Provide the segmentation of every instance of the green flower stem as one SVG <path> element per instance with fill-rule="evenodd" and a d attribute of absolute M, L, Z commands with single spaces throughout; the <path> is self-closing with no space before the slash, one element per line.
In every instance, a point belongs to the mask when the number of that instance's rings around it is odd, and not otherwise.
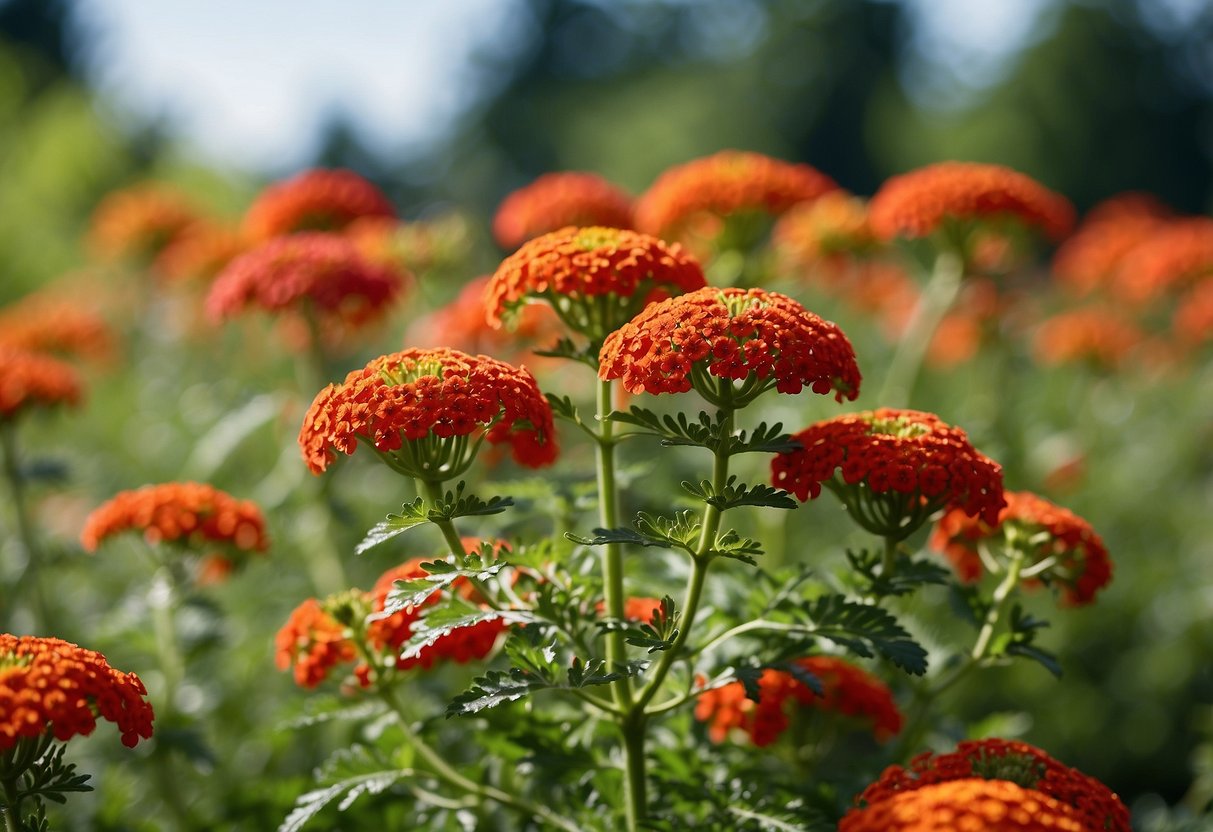
<path fill-rule="evenodd" d="M 993 593 L 991 603 L 976 641 L 968 656 L 949 673 L 945 675 L 935 684 L 922 691 L 916 696 L 914 705 L 902 735 L 901 745 L 902 757 L 907 757 L 916 752 L 918 744 L 926 728 L 925 721 L 932 705 L 941 695 L 966 677 L 986 660 L 993 637 L 1005 613 L 1011 595 L 1019 583 L 1026 554 L 1018 548 L 1010 548 L 1009 552 L 1010 560 L 1005 576 Z"/>
<path fill-rule="evenodd" d="M 452 554 L 459 558 L 464 557 L 467 553 L 452 520 L 448 519 L 441 519 L 432 521 L 440 530 L 446 543 Z M 443 485 L 442 481 L 434 481 L 423 479 L 418 479 L 419 488 L 427 504 L 432 507 L 440 505 L 444 498 Z"/>
<path fill-rule="evenodd" d="M 896 557 L 900 540 L 892 536 L 885 536 L 884 541 L 885 545 L 882 558 L 882 577 L 886 577 L 891 576 L 895 568 Z"/>
<path fill-rule="evenodd" d="M 618 512 L 619 498 L 615 474 L 614 452 L 616 443 L 613 423 L 606 418 L 612 410 L 612 381 L 599 379 L 597 386 L 597 418 L 598 424 L 596 465 L 600 524 L 604 528 L 611 529 L 619 526 Z M 608 616 L 620 620 L 624 619 L 625 600 L 622 549 L 618 543 L 610 543 L 603 547 L 602 562 L 605 602 Z M 626 649 L 623 634 L 617 631 L 607 634 L 607 658 L 610 665 L 622 664 L 626 659 Z M 631 681 L 626 677 L 612 683 L 612 692 L 617 706 L 623 710 L 632 705 Z"/>
<path fill-rule="evenodd" d="M 13 595 L 27 594 L 31 602 L 35 631 L 43 630 L 50 625 L 48 607 L 41 588 L 38 572 L 42 556 L 28 506 L 23 477 L 19 469 L 15 422 L 10 419 L 0 419 L 0 455 L 3 461 L 4 475 L 8 483 L 17 525 L 17 534 L 28 560 L 23 574 L 16 580 L 13 590 L 21 590 L 21 584 L 27 584 L 25 593 L 14 591 Z M 2 600 L 0 600 L 0 617 L 5 614 Z"/>
<path fill-rule="evenodd" d="M 393 687 L 380 688 L 383 699 L 401 721 L 407 743 L 438 777 L 451 785 L 479 798 L 491 800 L 528 816 L 569 832 L 581 832 L 581 828 L 572 821 L 543 806 L 505 792 L 492 786 L 476 783 L 460 773 L 418 735 L 410 730 L 410 718 L 395 692 Z"/>
<path fill-rule="evenodd" d="M 17 779 L 5 779 L 2 783 L 4 798 L 4 802 L 0 809 L 4 817 L 4 824 L 5 832 L 22 832 L 19 816 L 19 804 L 17 784 Z"/>
<path fill-rule="evenodd" d="M 903 407 L 909 404 L 918 374 L 932 339 L 940 323 L 952 306 L 960 289 L 964 272 L 963 260 L 957 252 L 943 251 L 938 254 L 930 279 L 917 304 L 888 368 L 885 380 L 877 400 L 878 405 L 888 407 Z"/>

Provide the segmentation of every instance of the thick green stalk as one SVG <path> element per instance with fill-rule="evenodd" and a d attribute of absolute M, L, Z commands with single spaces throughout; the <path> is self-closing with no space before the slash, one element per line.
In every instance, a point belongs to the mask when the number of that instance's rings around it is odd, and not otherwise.
<path fill-rule="evenodd" d="M 434 749 L 418 736 L 409 731 L 410 718 L 396 695 L 393 688 L 381 688 L 381 696 L 400 720 L 408 744 L 439 778 L 456 787 L 480 798 L 494 801 L 532 818 L 542 821 L 569 832 L 581 832 L 580 827 L 570 820 L 545 807 L 522 798 L 514 796 L 494 787 L 474 782 L 457 771 Z"/>
<path fill-rule="evenodd" d="M 885 380 L 877 400 L 878 405 L 888 407 L 904 407 L 909 404 L 918 374 L 932 339 L 940 323 L 952 306 L 959 291 L 964 273 L 963 259 L 956 252 L 944 251 L 937 256 L 931 276 L 917 304 L 888 368 Z"/>
<path fill-rule="evenodd" d="M 599 521 L 602 528 L 610 529 L 619 527 L 618 509 L 619 499 L 615 473 L 615 452 L 614 424 L 606 418 L 612 409 L 612 382 L 599 379 L 597 389 L 597 415 L 598 427 L 596 460 L 599 512 Z M 610 543 L 602 548 L 602 562 L 605 603 L 608 616 L 623 621 L 625 605 L 622 550 L 618 543 Z M 626 650 L 623 634 L 617 631 L 607 634 L 607 659 L 612 666 L 626 661 Z M 612 683 L 612 691 L 617 707 L 627 708 L 632 702 L 631 684 L 627 677 Z"/>
<path fill-rule="evenodd" d="M 459 557 L 464 557 L 467 553 L 452 520 L 443 519 L 432 522 L 438 526 L 451 553 Z M 440 504 L 444 498 L 442 482 L 418 479 L 421 491 L 427 504 L 432 507 Z"/>
<path fill-rule="evenodd" d="M 885 545 L 882 560 L 882 577 L 887 577 L 891 576 L 895 568 L 896 558 L 899 542 L 896 538 L 887 535 L 884 539 Z"/>
<path fill-rule="evenodd" d="M 22 832 L 19 816 L 19 801 L 17 797 L 16 779 L 6 780 L 2 783 L 4 795 L 4 803 L 0 810 L 4 816 L 5 832 Z"/>

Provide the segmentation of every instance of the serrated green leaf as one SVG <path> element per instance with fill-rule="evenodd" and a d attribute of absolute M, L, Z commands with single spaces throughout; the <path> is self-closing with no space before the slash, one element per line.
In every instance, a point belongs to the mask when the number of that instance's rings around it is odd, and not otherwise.
<path fill-rule="evenodd" d="M 616 543 L 654 547 L 664 547 L 668 544 L 662 540 L 655 540 L 644 536 L 629 528 L 621 527 L 622 528 L 609 529 L 597 528 L 593 529 L 594 537 L 588 538 L 569 532 L 565 532 L 565 538 L 581 545 L 590 546 L 598 546 Z"/>
<path fill-rule="evenodd" d="M 396 581 L 386 598 L 384 610 L 373 618 L 385 618 L 397 612 L 422 605 L 433 595 L 462 578 L 477 581 L 488 580 L 513 563 L 495 557 L 492 545 L 487 545 L 459 559 L 453 556 L 449 559 L 425 562 L 420 565 L 428 574 L 424 577 Z"/>
<path fill-rule="evenodd" d="M 363 539 L 355 548 L 355 553 L 361 555 L 370 549 L 383 543 L 416 526 L 429 522 L 427 512 L 424 506 L 424 501 L 420 497 L 411 502 L 403 504 L 401 512 L 397 514 L 389 514 L 385 520 L 377 524 L 369 530 Z"/>
<path fill-rule="evenodd" d="M 1005 649 L 1005 654 L 1011 656 L 1020 656 L 1037 662 L 1058 679 L 1064 674 L 1062 668 L 1056 656 L 1045 650 L 1032 645 L 1011 642 Z"/>
<path fill-rule="evenodd" d="M 729 529 L 718 536 L 713 547 L 705 554 L 709 557 L 722 557 L 742 561 L 751 565 L 757 565 L 756 557 L 764 554 L 761 545 L 753 539 L 741 537 L 735 530 Z"/>
<path fill-rule="evenodd" d="M 738 477 L 730 476 L 724 488 L 717 492 L 712 483 L 706 479 L 697 484 L 686 481 L 680 483 L 684 490 L 706 503 L 722 511 L 742 506 L 754 506 L 787 509 L 796 508 L 798 504 L 787 492 L 761 483 L 751 486 L 737 482 Z"/>
<path fill-rule="evenodd" d="M 440 607 L 430 610 L 413 624 L 413 629 L 409 638 L 401 647 L 400 659 L 404 661 L 416 658 L 425 650 L 444 637 L 458 630 L 491 621 L 501 620 L 508 624 L 526 624 L 535 620 L 533 614 L 524 610 L 501 610 L 472 608 L 468 611 L 460 612 L 458 608 Z"/>
<path fill-rule="evenodd" d="M 923 647 L 911 639 L 909 634 L 888 611 L 876 606 L 849 601 L 843 595 L 829 595 L 809 604 L 803 612 L 810 623 L 809 634 L 827 639 L 843 646 L 860 656 L 872 658 L 874 650 L 910 674 L 923 675 L 927 668 L 927 653 Z"/>
<path fill-rule="evenodd" d="M 298 798 L 295 807 L 278 828 L 278 832 L 298 832 L 323 809 L 339 797 L 342 798 L 337 807 L 339 811 L 345 811 L 360 797 L 365 794 L 373 795 L 385 791 L 401 779 L 411 774 L 409 770 L 395 769 L 357 775 L 325 787 L 308 792 Z"/>
<path fill-rule="evenodd" d="M 945 585 L 952 579 L 952 572 L 940 564 L 930 560 L 918 559 L 899 553 L 894 560 L 894 567 L 890 574 L 884 574 L 882 553 L 871 550 L 847 550 L 846 557 L 855 577 L 855 583 L 860 594 L 876 598 L 892 596 L 904 596 L 925 585 Z"/>

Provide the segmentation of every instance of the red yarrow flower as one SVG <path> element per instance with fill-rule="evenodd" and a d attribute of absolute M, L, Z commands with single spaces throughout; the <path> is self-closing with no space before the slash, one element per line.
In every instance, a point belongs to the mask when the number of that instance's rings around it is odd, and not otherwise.
<path fill-rule="evenodd" d="M 939 229 L 947 220 L 977 221 L 1011 217 L 1036 228 L 1055 241 L 1066 236 L 1074 225 L 1074 211 L 1069 201 L 1027 176 L 1000 165 L 950 161 L 928 166 L 888 179 L 869 202 L 869 217 L 873 231 L 882 239 L 926 237 Z"/>
<path fill-rule="evenodd" d="M 412 346 L 427 347 L 443 346 L 468 352 L 507 356 L 512 353 L 523 354 L 529 347 L 548 346 L 555 342 L 562 330 L 561 323 L 552 308 L 544 304 L 526 304 L 520 309 L 509 331 L 490 326 L 484 316 L 484 294 L 491 277 L 485 276 L 469 281 L 451 302 L 418 320 L 406 334 L 406 343 Z"/>
<path fill-rule="evenodd" d="M 820 680 L 823 692 L 820 696 L 790 672 L 769 668 L 764 670 L 759 680 L 760 699 L 756 702 L 746 697 L 743 683 L 735 682 L 704 692 L 699 698 L 695 712 L 696 719 L 709 723 L 709 736 L 716 743 L 724 742 L 734 729 L 742 731 L 759 747 L 770 745 L 788 728 L 792 712 L 799 708 L 809 707 L 857 719 L 867 724 L 876 739 L 884 741 L 900 732 L 904 720 L 886 684 L 860 668 L 841 659 L 828 656 L 817 656 L 796 660 L 795 665 Z"/>
<path fill-rule="evenodd" d="M 30 407 L 49 407 L 63 404 L 78 405 L 82 397 L 81 386 L 77 373 L 70 365 L 50 356 L 0 345 L 0 421 L 13 419 Z"/>
<path fill-rule="evenodd" d="M 1100 832 L 1104 828 L 1084 825 L 1065 804 L 1036 791 L 1023 788 L 1010 781 L 969 778 L 940 783 L 895 796 L 862 809 L 853 809 L 839 823 L 837 832 L 1014 832 Z"/>
<path fill-rule="evenodd" d="M 124 745 L 131 747 L 152 736 L 154 715 L 144 685 L 136 675 L 115 670 L 101 654 L 57 638 L 12 635 L 0 633 L 0 751 L 6 751 L 24 740 L 35 740 L 49 733 L 58 741 L 66 741 L 77 735 L 90 735 L 96 727 L 98 718 L 117 724 Z"/>
<path fill-rule="evenodd" d="M 147 183 L 109 193 L 94 210 L 88 235 L 91 248 L 101 257 L 114 259 L 129 257 L 151 258 L 157 254 L 186 228 L 199 219 L 199 213 L 181 194 L 163 184 Z"/>
<path fill-rule="evenodd" d="M 664 172 L 637 201 L 635 211 L 636 227 L 647 233 L 664 237 L 677 237 L 689 227 L 715 223 L 734 214 L 755 213 L 777 216 L 797 204 L 815 199 L 838 188 L 832 179 L 808 165 L 790 163 L 753 152 L 726 150 L 670 168 Z"/>
<path fill-rule="evenodd" d="M 111 537 L 129 532 L 139 532 L 148 544 L 177 543 L 190 547 L 207 548 L 219 546 L 235 555 L 266 551 L 269 544 L 262 512 L 253 502 L 236 498 L 207 484 L 191 482 L 150 485 L 119 493 L 89 514 L 81 534 L 81 544 L 90 553 Z"/>
<path fill-rule="evenodd" d="M 1115 309 L 1095 306 L 1065 311 L 1045 320 L 1039 324 L 1032 336 L 1033 355 L 1041 365 L 1053 365 L 1083 362 L 1105 369 L 1114 369 L 1122 365 L 1135 348 L 1142 344 L 1144 335 L 1136 324 Z"/>
<path fill-rule="evenodd" d="M 334 235 L 321 233 L 302 233 L 272 240 L 234 259 L 215 279 L 206 302 L 206 310 L 213 321 L 220 321 L 255 306 L 273 314 L 305 307 L 323 321 L 331 320 L 355 327 L 381 316 L 402 291 L 403 281 L 399 272 L 368 262 L 347 239 Z"/>
<path fill-rule="evenodd" d="M 822 395 L 834 392 L 837 400 L 857 398 L 861 378 L 851 343 L 836 325 L 821 319 L 787 296 L 762 290 L 708 287 L 650 306 L 606 339 L 600 353 L 600 379 L 622 379 L 623 388 L 632 393 L 682 393 L 693 389 L 720 407 L 740 407 L 772 386 L 781 393 L 798 394 L 805 386 Z"/>
<path fill-rule="evenodd" d="M 1004 503 L 1001 466 L 975 450 L 963 430 L 948 425 L 933 414 L 918 411 L 884 408 L 873 411 L 850 414 L 816 423 L 793 437 L 802 448 L 777 455 L 772 461 L 772 484 L 789 491 L 802 501 L 818 498 L 823 484 L 835 491 L 856 521 L 875 534 L 902 540 L 940 509 L 954 508 L 963 514 L 995 522 Z"/>
<path fill-rule="evenodd" d="M 943 754 L 925 752 L 913 758 L 908 769 L 897 765 L 888 767 L 876 782 L 868 786 L 856 800 L 858 806 L 876 807 L 905 795 L 951 782 L 967 782 L 974 778 L 983 778 L 988 782 L 1009 782 L 1057 801 L 1073 813 L 1082 830 L 1106 830 L 1110 832 L 1131 832 L 1129 812 L 1116 794 L 1099 781 L 1058 761 L 1041 749 L 1023 742 L 993 738 L 961 741 L 954 752 Z"/>
<path fill-rule="evenodd" d="M 1030 492 L 1006 492 L 1006 505 L 993 521 L 986 517 L 975 518 L 953 511 L 941 518 L 931 538 L 931 546 L 946 555 L 963 581 L 974 582 L 985 572 L 979 548 L 990 541 L 1007 548 L 1009 541 L 1026 555 L 1024 574 L 1062 587 L 1064 603 L 1074 607 L 1091 603 L 1096 593 L 1110 582 L 1112 574 L 1111 560 L 1102 540 L 1087 521 L 1068 510 Z"/>
<path fill-rule="evenodd" d="M 440 480 L 453 478 L 470 464 L 478 446 L 461 438 L 480 433 L 491 443 L 510 443 L 515 461 L 529 467 L 541 467 L 555 461 L 557 450 L 551 409 L 530 372 L 486 356 L 474 356 L 454 350 L 413 348 L 377 358 L 362 369 L 350 373 L 340 385 L 329 385 L 316 396 L 306 416 L 298 439 L 304 458 L 313 473 L 320 474 L 336 459 L 336 452 L 352 454 L 360 439 L 391 459 L 394 467 L 421 479 Z M 441 440 L 440 452 L 413 444 L 426 439 Z"/>
<path fill-rule="evenodd" d="M 705 286 L 705 278 L 698 262 L 678 246 L 633 231 L 601 227 L 567 227 L 531 240 L 502 262 L 490 280 L 484 295 L 488 322 L 498 328 L 506 314 L 515 312 L 529 299 L 541 299 L 549 303 L 572 329 L 599 340 L 638 312 L 658 292 L 661 297 L 695 290 Z"/>
<path fill-rule="evenodd" d="M 1152 196 L 1130 193 L 1108 199 L 1093 208 L 1085 217 L 1079 228 L 1057 251 L 1053 259 L 1053 274 L 1061 284 L 1080 296 L 1111 287 L 1122 266 L 1125 257 L 1137 246 L 1166 224 L 1170 216 L 1170 210 Z"/>
<path fill-rule="evenodd" d="M 826 194 L 810 202 L 799 204 L 790 209 L 776 222 L 771 233 L 771 248 L 784 269 L 798 271 L 834 266 L 837 261 L 871 254 L 880 247 L 868 220 L 867 206 L 864 200 L 840 189 Z"/>
<path fill-rule="evenodd" d="M 55 354 L 65 357 L 105 361 L 113 356 L 115 349 L 115 338 L 109 326 L 99 315 L 78 303 L 63 297 L 38 291 L 0 309 L 0 348 L 10 348 L 21 351 Z"/>
<path fill-rule="evenodd" d="M 339 231 L 355 220 L 365 217 L 396 217 L 395 208 L 375 185 L 352 171 L 339 169 L 312 169 L 266 188 L 247 210 L 243 223 L 244 234 L 255 243 L 283 235 L 306 231 Z"/>
<path fill-rule="evenodd" d="M 626 193 L 599 175 L 583 172 L 555 172 L 541 176 L 528 185 L 512 192 L 502 201 L 494 217 L 492 227 L 494 238 L 503 249 L 512 250 L 535 237 L 570 226 L 597 226 L 628 229 L 632 228 L 632 198 Z"/>
<path fill-rule="evenodd" d="M 1179 291 L 1213 274 L 1213 217 L 1191 217 L 1172 221 L 1153 229 L 1149 235 L 1126 255 L 1116 277 L 1116 287 L 1123 297 L 1134 303 L 1148 302 L 1167 294 Z"/>

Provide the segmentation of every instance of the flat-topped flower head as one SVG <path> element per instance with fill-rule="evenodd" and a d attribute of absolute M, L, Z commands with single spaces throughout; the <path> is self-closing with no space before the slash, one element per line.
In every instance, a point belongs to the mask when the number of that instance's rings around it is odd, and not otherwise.
<path fill-rule="evenodd" d="M 597 342 L 626 322 L 656 296 L 663 297 L 693 291 L 707 285 L 700 265 L 680 247 L 634 231 L 602 227 L 567 227 L 531 240 L 502 262 L 490 280 L 484 294 L 488 321 L 495 327 L 530 300 L 541 300 L 550 304 L 570 328 Z"/>
<path fill-rule="evenodd" d="M 355 220 L 364 217 L 396 217 L 396 212 L 391 203 L 375 185 L 352 171 L 340 169 L 312 169 L 268 187 L 259 195 L 246 212 L 243 223 L 244 234 L 253 241 L 263 241 L 283 235 L 306 231 L 339 231 Z"/>
<path fill-rule="evenodd" d="M 818 679 L 824 692 L 820 696 L 790 672 L 769 668 L 764 670 L 759 680 L 760 698 L 758 702 L 747 698 L 742 682 L 735 682 L 704 692 L 699 698 L 695 713 L 696 719 L 709 723 L 709 736 L 715 743 L 724 742 L 735 729 L 744 732 L 757 747 L 771 745 L 788 727 L 794 712 L 802 708 L 812 708 L 854 719 L 864 724 L 877 740 L 884 741 L 900 732 L 904 720 L 886 684 L 860 668 L 837 657 L 815 656 L 798 660 L 794 663 Z"/>
<path fill-rule="evenodd" d="M 1213 274 L 1213 217 L 1192 217 L 1171 221 L 1153 229 L 1149 235 L 1126 255 L 1116 277 L 1115 287 L 1123 297 L 1134 303 L 1144 303 L 1181 290 Z"/>
<path fill-rule="evenodd" d="M 1065 604 L 1076 606 L 1092 603 L 1095 593 L 1110 582 L 1112 574 L 1111 560 L 1102 540 L 1085 519 L 1030 492 L 1006 492 L 1006 505 L 994 520 L 969 517 L 952 511 L 940 520 L 931 538 L 931 546 L 941 552 L 952 562 L 962 580 L 973 582 L 979 580 L 986 570 L 1001 571 L 1005 559 L 1012 549 L 1025 555 L 1022 575 L 1060 587 Z"/>
<path fill-rule="evenodd" d="M 492 651 L 505 626 L 501 620 L 485 621 L 444 635 L 409 659 L 400 659 L 401 646 L 410 638 L 422 608 L 408 608 L 383 618 L 375 614 L 384 612 L 388 596 L 397 581 L 421 578 L 427 574 L 421 565 L 431 558 L 416 558 L 383 573 L 370 592 L 353 589 L 322 599 L 308 599 L 295 609 L 275 638 L 275 661 L 280 670 L 292 669 L 296 684 L 306 688 L 314 688 L 327 679 L 334 670 L 344 665 L 353 665 L 349 672 L 358 687 L 371 688 L 389 674 L 418 667 L 428 670 L 441 661 L 467 662 L 484 658 Z M 442 593 L 435 593 L 422 606 L 438 603 Z M 457 584 L 452 589 L 466 594 L 466 585 Z"/>
<path fill-rule="evenodd" d="M 254 502 L 238 499 L 208 484 L 192 482 L 175 482 L 147 486 L 119 493 L 89 514 L 81 534 L 81 542 L 86 551 L 94 552 L 110 538 L 130 532 L 138 533 L 150 545 L 173 544 L 195 551 L 210 560 L 220 559 L 224 566 L 235 566 L 252 554 L 266 551 L 269 543 L 262 512 Z M 214 570 L 216 565 L 212 561 L 207 569 Z"/>
<path fill-rule="evenodd" d="M 740 408 L 771 387 L 782 393 L 798 394 L 806 387 L 819 394 L 834 393 L 838 402 L 858 396 L 861 378 L 851 343 L 837 326 L 820 318 L 789 297 L 764 290 L 708 287 L 650 306 L 606 339 L 599 356 L 601 379 L 622 379 L 623 387 L 631 393 L 682 393 L 693 389 L 717 407 Z"/>
<path fill-rule="evenodd" d="M 0 421 L 12 420 L 30 408 L 79 404 L 82 396 L 80 380 L 74 368 L 61 360 L 42 354 L 0 345 Z"/>
<path fill-rule="evenodd" d="M 594 227 L 632 228 L 632 198 L 623 190 L 596 174 L 584 172 L 555 172 L 540 176 L 531 183 L 510 193 L 499 206 L 493 220 L 492 227 L 494 238 L 503 249 L 512 250 L 531 239 L 569 226 Z"/>
<path fill-rule="evenodd" d="M 1023 788 L 1010 781 L 969 778 L 940 783 L 895 796 L 861 809 L 854 809 L 841 819 L 837 832 L 959 832 L 963 830 L 975 832 L 1099 832 L 1104 828 L 1085 825 L 1064 803 L 1033 790 Z"/>
<path fill-rule="evenodd" d="M 1020 741 L 987 738 L 960 742 L 954 752 L 939 754 L 925 752 L 913 758 L 908 769 L 897 765 L 891 766 L 855 800 L 858 806 L 874 807 L 908 794 L 933 788 L 941 784 L 978 778 L 993 783 L 1008 782 L 1059 802 L 1072 812 L 1083 830 L 1106 830 L 1110 832 L 1130 832 L 1129 811 L 1115 794 L 1098 780 L 1065 765 L 1037 747 Z"/>
<path fill-rule="evenodd" d="M 680 239 L 689 232 L 694 236 L 711 237 L 718 233 L 727 219 L 736 215 L 778 216 L 794 205 L 815 199 L 838 188 L 832 179 L 806 164 L 794 164 L 757 153 L 735 150 L 726 150 L 667 169 L 637 201 L 635 213 L 637 229 L 669 239 Z"/>
<path fill-rule="evenodd" d="M 98 205 L 93 213 L 88 234 L 91 248 L 100 256 L 107 259 L 130 258 L 150 258 L 156 255 L 187 227 L 199 219 L 200 214 L 185 197 L 168 186 L 156 183 L 144 183 L 110 193 Z"/>
<path fill-rule="evenodd" d="M 882 239 L 927 237 L 950 223 L 963 225 L 1008 219 L 1038 230 L 1050 239 L 1059 240 L 1068 234 L 1074 224 L 1074 210 L 1069 201 L 1027 176 L 1000 165 L 951 161 L 931 165 L 889 178 L 868 203 L 872 230 Z"/>
<path fill-rule="evenodd" d="M 66 358 L 105 361 L 113 356 L 115 349 L 115 337 L 110 327 L 101 316 L 67 296 L 36 292 L 0 309 L 0 347 L 23 351 L 56 355 Z"/>
<path fill-rule="evenodd" d="M 819 497 L 823 484 L 838 495 L 853 519 L 873 534 L 899 540 L 909 536 L 935 512 L 952 507 L 962 514 L 995 522 L 1004 504 L 1001 467 L 974 449 L 963 430 L 948 425 L 933 414 L 910 410 L 884 408 L 873 411 L 849 414 L 818 422 L 793 437 L 803 447 L 777 456 L 772 460 L 772 483 L 797 496 L 802 502 Z"/>
<path fill-rule="evenodd" d="M 212 320 L 220 321 L 255 307 L 270 313 L 297 312 L 315 316 L 321 324 L 334 323 L 353 328 L 381 317 L 403 290 L 403 278 L 395 270 L 372 263 L 361 256 L 351 242 L 337 235 L 314 232 L 276 238 L 232 260 L 215 279 L 206 302 L 207 311 Z"/>
<path fill-rule="evenodd" d="M 152 736 L 154 715 L 144 685 L 136 675 L 115 670 L 101 654 L 57 638 L 12 635 L 0 633 L 0 752 L 5 752 L 23 741 L 34 741 L 49 734 L 57 741 L 66 741 L 77 735 L 91 735 L 99 719 L 114 723 L 120 732 L 122 743 L 129 748 Z"/>
<path fill-rule="evenodd" d="M 881 247 L 871 228 L 866 204 L 864 200 L 840 189 L 826 194 L 815 200 L 794 206 L 779 218 L 771 231 L 771 247 L 785 269 L 796 271 L 817 268 L 843 258 L 861 257 L 877 251 Z"/>
<path fill-rule="evenodd" d="M 432 347 L 443 346 L 474 353 L 481 352 L 503 357 L 522 356 L 528 349 L 546 347 L 556 342 L 564 328 L 553 309 L 545 304 L 526 304 L 519 310 L 509 330 L 491 327 L 484 316 L 484 296 L 490 277 L 484 276 L 469 281 L 451 302 L 417 320 L 406 333 L 405 342 L 411 346 Z"/>
<path fill-rule="evenodd" d="M 551 408 L 529 371 L 483 355 L 474 356 L 454 350 L 411 348 L 375 359 L 362 369 L 351 372 L 341 384 L 329 385 L 316 396 L 306 416 L 298 439 L 304 458 L 313 473 L 320 474 L 336 459 L 336 453 L 352 454 L 360 440 L 373 448 L 392 469 L 430 482 L 454 478 L 471 464 L 483 438 L 492 443 L 509 443 L 515 460 L 526 467 L 541 467 L 554 461 L 557 451 Z"/>
<path fill-rule="evenodd" d="M 1166 224 L 1170 216 L 1170 210 L 1154 198 L 1145 194 L 1128 193 L 1111 198 L 1095 206 L 1084 218 L 1077 231 L 1060 246 L 1052 260 L 1053 274 L 1063 286 L 1080 296 L 1112 286 L 1123 264 L 1124 258 L 1137 246 Z"/>
<path fill-rule="evenodd" d="M 1041 322 L 1032 335 L 1033 354 L 1038 363 L 1045 365 L 1083 363 L 1099 369 L 1110 370 L 1120 367 L 1134 350 L 1143 343 L 1144 334 L 1136 324 L 1117 309 L 1099 305 L 1064 311 Z"/>

